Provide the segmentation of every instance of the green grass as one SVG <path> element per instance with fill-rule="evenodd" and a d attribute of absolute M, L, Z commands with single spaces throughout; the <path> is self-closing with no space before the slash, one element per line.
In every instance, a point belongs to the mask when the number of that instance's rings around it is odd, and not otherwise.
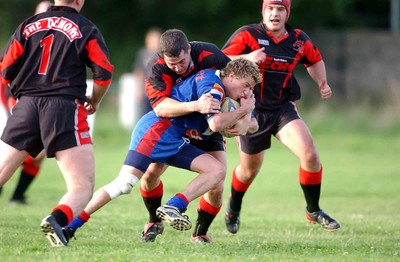
<path fill-rule="evenodd" d="M 333 233 L 324 232 L 320 226 L 307 224 L 304 215 L 304 199 L 297 178 L 298 161 L 288 150 L 274 140 L 271 150 L 267 151 L 264 164 L 258 177 L 246 195 L 241 218 L 242 224 L 238 234 L 232 235 L 225 230 L 223 219 L 225 204 L 209 231 L 215 243 L 208 245 L 194 245 L 189 242 L 190 232 L 178 232 L 167 226 L 155 243 L 141 243 L 137 240 L 148 217 L 137 187 L 128 195 L 118 198 L 93 215 L 91 221 L 77 232 L 77 240 L 71 240 L 69 248 L 52 248 L 41 234 L 39 226 L 41 219 L 50 212 L 65 191 L 65 185 L 54 160 L 46 160 L 42 172 L 28 192 L 29 206 L 9 206 L 8 201 L 18 176 L 14 176 L 5 187 L 0 200 L 0 261 L 7 261 L 400 261 L 400 196 L 399 192 L 400 178 L 399 171 L 400 133 L 395 124 L 382 130 L 369 125 L 363 116 L 361 123 L 356 122 L 351 114 L 321 110 L 302 114 L 313 133 L 324 167 L 321 207 L 341 222 L 343 228 Z M 103 107 L 97 115 L 94 139 L 96 154 L 96 189 L 110 181 L 116 176 L 124 159 L 131 132 L 119 129 L 115 112 L 109 107 Z M 195 174 L 170 167 L 163 176 L 165 200 L 182 189 Z M 228 174 L 224 199 L 228 195 L 231 170 L 239 160 L 234 139 L 229 139 L 227 144 L 228 150 Z M 195 223 L 197 200 L 190 204 L 187 214 Z M 380 119 L 375 119 L 369 123 L 376 123 Z"/>

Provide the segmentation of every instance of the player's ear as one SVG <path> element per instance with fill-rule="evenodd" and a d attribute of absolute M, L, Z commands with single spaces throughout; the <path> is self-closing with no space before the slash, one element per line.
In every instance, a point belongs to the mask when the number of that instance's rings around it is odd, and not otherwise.
<path fill-rule="evenodd" d="M 234 72 L 230 72 L 229 74 L 229 78 L 231 82 L 233 82 L 236 76 Z"/>

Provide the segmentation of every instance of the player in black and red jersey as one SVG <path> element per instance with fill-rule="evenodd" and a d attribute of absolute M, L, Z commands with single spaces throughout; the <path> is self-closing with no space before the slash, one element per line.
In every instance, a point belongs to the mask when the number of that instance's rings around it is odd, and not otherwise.
<path fill-rule="evenodd" d="M 96 111 L 111 82 L 113 67 L 109 60 L 109 53 L 101 33 L 93 23 L 79 14 L 85 0 L 56 0 L 54 5 L 46 12 L 31 17 L 22 22 L 11 38 L 5 50 L 2 63 L 3 84 L 10 85 L 11 93 L 18 101 L 14 107 L 1 137 L 0 150 L 0 186 L 4 185 L 28 155 L 35 157 L 44 149 L 48 157 L 55 157 L 66 182 L 67 192 L 48 216 L 44 218 L 41 224 L 42 230 L 53 246 L 67 246 L 69 238 L 65 236 L 62 227 L 67 225 L 73 217 L 81 212 L 92 196 L 94 184 L 94 153 L 87 120 L 87 115 Z M 86 67 L 93 71 L 93 95 L 86 97 Z"/>
<path fill-rule="evenodd" d="M 178 102 L 170 97 L 172 86 L 180 83 L 185 79 L 203 69 L 223 69 L 230 60 L 214 44 L 193 41 L 189 43 L 183 31 L 172 29 L 165 32 L 162 36 L 160 42 L 160 52 L 153 57 L 148 66 L 146 81 L 146 93 L 149 98 L 153 108 L 158 116 L 171 118 L 197 112 L 204 114 L 219 112 L 220 106 L 211 96 L 202 96 L 198 101 L 190 102 Z M 155 240 L 157 234 L 163 233 L 163 224 L 156 215 L 156 208 L 161 205 L 163 193 L 163 185 L 160 177 L 168 166 L 158 163 L 153 163 L 146 172 L 141 181 L 140 191 L 149 214 L 149 222 L 145 224 L 144 230 L 140 239 L 147 242 Z M 201 197 L 199 203 L 196 224 L 190 240 L 194 243 L 210 243 L 211 239 L 207 234 L 210 225 L 219 212 L 222 205 L 223 180 L 218 186 Z M 190 143 L 212 155 L 226 166 L 225 146 L 222 136 L 218 133 L 214 133 L 212 138 L 208 141 L 198 140 L 194 138 L 190 139 Z"/>
<path fill-rule="evenodd" d="M 160 50 L 149 62 L 145 80 L 146 84 L 146 93 L 149 98 L 154 110 L 159 117 L 175 117 L 197 112 L 204 114 L 213 113 L 218 113 L 220 109 L 220 103 L 209 94 L 205 94 L 196 101 L 180 102 L 170 98 L 172 87 L 190 76 L 195 74 L 204 69 L 222 69 L 231 60 L 225 55 L 213 44 L 202 42 L 189 42 L 185 34 L 181 30 L 171 29 L 163 33 L 160 39 Z M 146 224 L 140 240 L 146 242 L 154 242 L 157 235 L 162 233 L 164 228 L 160 218 L 156 214 L 156 209 L 160 207 L 163 194 L 163 186 L 160 177 L 167 168 L 166 164 L 152 163 L 142 178 L 140 190 L 146 207 L 149 213 L 149 220 Z M 211 243 L 211 238 L 206 235 L 209 227 L 222 206 L 223 180 L 217 187 L 201 197 L 198 209 L 198 218 L 191 239 L 193 243 Z M 215 133 L 206 141 L 191 139 L 190 143 L 212 155 L 226 166 L 226 158 L 224 141 L 220 133 Z M 87 222 L 92 214 L 111 200 L 112 192 L 108 192 L 108 196 L 96 194 L 91 202 L 85 209 L 68 227 L 75 230 Z"/>
<path fill-rule="evenodd" d="M 25 194 L 27 190 L 39 173 L 43 160 L 45 157 L 45 152 L 43 151 L 35 158 L 30 157 L 32 156 L 28 156 L 25 160 L 22 165 L 18 182 L 10 200 L 10 204 L 26 204 L 26 198 Z M 11 108 L 15 105 L 16 101 L 11 95 L 8 88 L 4 85 L 2 86 L 0 91 L 2 99 L 1 100 L 5 109 L 6 109 L 8 113 Z M 36 7 L 35 11 L 35 15 L 46 11 L 53 3 L 49 1 L 40 1 Z M 1 71 L 1 64 L 0 66 L 0 73 Z M 2 188 L 0 188 L 1 193 Z"/>
<path fill-rule="evenodd" d="M 319 204 L 322 174 L 322 166 L 311 134 L 307 126 L 300 117 L 295 106 L 295 100 L 300 99 L 300 88 L 292 72 L 298 64 L 304 64 L 309 74 L 318 86 L 322 99 L 327 100 L 331 97 L 332 91 L 327 81 L 325 65 L 319 51 L 313 44 L 308 36 L 301 30 L 292 28 L 286 23 L 290 14 L 290 0 L 264 0 L 262 7 L 263 22 L 256 24 L 246 25 L 236 30 L 221 50 L 232 59 L 239 57 L 245 57 L 257 63 L 263 75 L 263 81 L 260 86 L 255 88 L 256 108 L 254 113 L 259 125 L 259 131 L 252 135 L 239 137 L 240 143 L 240 163 L 234 170 L 232 176 L 231 192 L 225 216 L 226 225 L 229 232 L 234 233 L 238 231 L 240 222 L 239 218 L 243 196 L 257 175 L 263 162 L 265 152 L 271 145 L 271 135 L 273 135 L 283 144 L 300 160 L 299 179 L 306 201 L 306 217 L 310 222 L 320 224 L 326 231 L 334 231 L 340 227 L 339 223 L 321 210 Z"/>

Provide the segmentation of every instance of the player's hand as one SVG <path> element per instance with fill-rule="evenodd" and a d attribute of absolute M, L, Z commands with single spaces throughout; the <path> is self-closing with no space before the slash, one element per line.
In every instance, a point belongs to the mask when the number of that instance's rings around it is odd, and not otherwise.
<path fill-rule="evenodd" d="M 257 64 L 260 64 L 264 62 L 267 56 L 265 52 L 264 53 L 265 49 L 264 47 L 261 48 L 256 50 L 248 54 L 246 57 L 248 59 L 251 61 L 252 61 Z"/>
<path fill-rule="evenodd" d="M 203 114 L 215 113 L 219 113 L 220 111 L 220 102 L 216 99 L 209 93 L 205 93 L 207 94 L 203 94 L 195 103 L 195 106 L 194 111 L 199 112 Z"/>
<path fill-rule="evenodd" d="M 250 95 L 245 96 L 240 99 L 240 107 L 246 109 L 248 113 L 252 112 L 254 110 L 255 106 L 255 99 L 254 94 L 250 94 Z"/>
<path fill-rule="evenodd" d="M 98 104 L 100 103 L 95 103 L 92 101 L 92 97 L 91 96 L 87 96 L 87 100 L 84 105 L 89 115 L 94 114 L 98 109 L 100 105 Z"/>
<path fill-rule="evenodd" d="M 320 86 L 319 89 L 320 89 L 321 99 L 326 101 L 326 100 L 330 99 L 330 98 L 332 95 L 332 91 L 330 87 L 325 80 Z"/>

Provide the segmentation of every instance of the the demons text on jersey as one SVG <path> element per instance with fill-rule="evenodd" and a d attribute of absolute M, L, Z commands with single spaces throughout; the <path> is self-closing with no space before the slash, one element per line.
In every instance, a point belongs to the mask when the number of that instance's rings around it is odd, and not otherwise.
<path fill-rule="evenodd" d="M 72 21 L 66 18 L 62 17 L 50 17 L 48 18 L 41 19 L 24 27 L 23 34 L 26 39 L 27 39 L 34 34 L 41 31 L 50 30 L 55 30 L 64 33 L 68 37 L 71 42 L 76 39 L 82 38 L 82 34 L 80 31 L 79 27 Z"/>

